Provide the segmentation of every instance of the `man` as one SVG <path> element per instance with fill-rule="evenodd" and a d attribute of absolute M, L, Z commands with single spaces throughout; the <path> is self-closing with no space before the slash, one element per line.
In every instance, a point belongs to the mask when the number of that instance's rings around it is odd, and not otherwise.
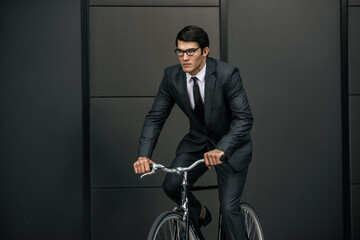
<path fill-rule="evenodd" d="M 163 125 L 169 115 L 174 104 L 178 105 L 189 119 L 190 129 L 179 144 L 171 167 L 188 166 L 199 158 L 204 158 L 206 166 L 198 166 L 188 174 L 188 182 L 190 186 L 194 184 L 200 176 L 213 166 L 216 170 L 219 189 L 219 197 L 223 220 L 224 231 L 227 239 L 246 239 L 243 227 L 243 217 L 240 211 L 240 199 L 246 177 L 248 165 L 251 160 L 252 150 L 252 144 L 249 132 L 252 126 L 253 120 L 251 112 L 238 69 L 226 63 L 207 57 L 210 51 L 208 36 L 204 30 L 196 26 L 187 26 L 177 34 L 175 52 L 178 57 L 180 64 L 165 69 L 163 78 L 151 109 L 144 122 L 139 144 L 138 160 L 134 163 L 134 172 L 140 174 L 150 171 L 149 165 L 154 148 Z M 189 198 L 189 205 L 193 220 L 199 228 L 208 224 L 212 220 L 209 210 L 205 207 L 190 193 Z M 164 191 L 170 198 L 179 204 L 182 178 L 176 174 L 167 174 L 163 184 Z M 223 162 L 219 160 L 223 156 L 227 159 Z"/>

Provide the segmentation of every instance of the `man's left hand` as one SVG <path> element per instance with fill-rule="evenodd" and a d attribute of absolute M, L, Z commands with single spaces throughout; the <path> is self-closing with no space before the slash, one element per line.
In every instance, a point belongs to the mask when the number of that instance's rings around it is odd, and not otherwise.
<path fill-rule="evenodd" d="M 204 156 L 205 164 L 210 170 L 211 168 L 211 166 L 217 165 L 223 163 L 220 160 L 221 156 L 223 156 L 226 154 L 223 151 L 216 149 L 210 151 L 205 153 Z"/>

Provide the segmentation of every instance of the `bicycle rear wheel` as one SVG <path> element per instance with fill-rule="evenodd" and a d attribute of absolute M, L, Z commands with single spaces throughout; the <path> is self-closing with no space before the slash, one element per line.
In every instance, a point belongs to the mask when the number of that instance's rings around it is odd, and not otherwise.
<path fill-rule="evenodd" d="M 183 217 L 181 213 L 174 211 L 168 211 L 163 213 L 157 217 L 150 230 L 147 240 L 185 240 L 186 228 L 186 224 L 182 219 Z M 196 240 L 200 239 L 197 236 L 196 231 L 190 220 L 189 221 L 189 240 Z"/>
<path fill-rule="evenodd" d="M 261 225 L 258 217 L 256 213 L 252 207 L 248 204 L 244 203 L 241 203 L 241 210 L 243 214 L 245 217 L 245 227 L 246 235 L 249 240 L 264 240 L 264 237 Z"/>

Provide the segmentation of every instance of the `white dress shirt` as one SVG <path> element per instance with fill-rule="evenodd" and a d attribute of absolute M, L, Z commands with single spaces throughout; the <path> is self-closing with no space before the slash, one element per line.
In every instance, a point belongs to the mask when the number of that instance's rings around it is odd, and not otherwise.
<path fill-rule="evenodd" d="M 197 74 L 194 76 L 192 76 L 188 73 L 186 73 L 186 77 L 188 94 L 190 99 L 190 103 L 193 110 L 195 107 L 195 105 L 193 93 L 193 80 L 190 78 L 195 77 L 199 80 L 197 82 L 198 84 L 202 100 L 203 104 L 205 102 L 204 100 L 205 94 L 204 96 L 205 86 L 205 78 L 206 68 L 206 64 L 205 64 L 201 71 Z"/>

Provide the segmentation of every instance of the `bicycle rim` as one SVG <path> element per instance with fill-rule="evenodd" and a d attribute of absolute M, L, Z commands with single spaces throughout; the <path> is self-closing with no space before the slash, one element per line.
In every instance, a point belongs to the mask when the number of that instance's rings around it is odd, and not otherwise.
<path fill-rule="evenodd" d="M 245 218 L 245 227 L 246 235 L 249 240 L 264 240 L 264 237 L 261 225 L 258 217 L 256 213 L 252 207 L 250 205 L 242 203 L 241 206 L 241 210 Z"/>
<path fill-rule="evenodd" d="M 174 211 L 169 211 L 163 213 L 157 218 L 152 226 L 148 236 L 148 240 L 185 240 L 186 229 L 186 225 L 182 218 L 182 214 Z M 195 230 L 191 223 L 189 223 L 189 240 L 198 240 Z"/>

